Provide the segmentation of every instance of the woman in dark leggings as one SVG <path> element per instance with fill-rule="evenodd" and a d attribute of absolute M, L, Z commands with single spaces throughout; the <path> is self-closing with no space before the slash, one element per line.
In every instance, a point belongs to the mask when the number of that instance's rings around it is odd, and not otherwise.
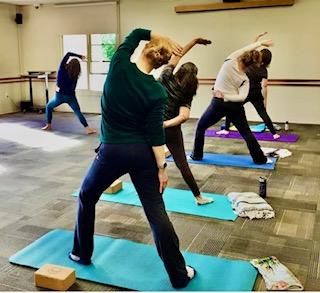
<path fill-rule="evenodd" d="M 195 275 L 195 270 L 186 264 L 183 256 L 179 250 L 179 239 L 166 212 L 162 195 L 168 180 L 165 159 L 165 137 L 163 127 L 163 112 L 167 94 L 163 86 L 149 73 L 154 69 L 159 68 L 170 60 L 171 52 L 180 55 L 182 49 L 169 39 L 144 29 L 134 29 L 119 47 L 112 58 L 107 79 L 105 83 L 101 100 L 101 127 L 100 138 L 101 144 L 98 152 L 82 183 L 78 200 L 78 213 L 74 236 L 74 246 L 68 258 L 83 265 L 90 265 L 91 261 L 95 262 L 95 255 L 92 260 L 94 244 L 95 207 L 103 191 L 122 175 L 129 173 L 138 194 L 145 213 L 150 225 L 158 253 L 169 276 L 172 286 L 176 288 L 186 287 Z M 136 64 L 130 61 L 131 56 L 142 40 L 148 41 Z M 141 258 L 141 266 L 145 262 Z M 123 266 L 127 266 L 124 261 Z"/>
<path fill-rule="evenodd" d="M 244 104 L 250 101 L 272 134 L 275 140 L 280 138 L 280 134 L 277 134 L 272 122 L 266 110 L 266 106 L 265 105 L 267 97 L 267 85 L 268 73 L 267 69 L 271 62 L 272 54 L 270 50 L 266 49 L 262 49 L 260 52 L 261 56 L 261 63 L 258 65 L 254 64 L 250 66 L 246 69 L 246 73 L 249 79 L 250 83 L 250 87 L 248 96 L 244 102 Z M 225 129 L 217 132 L 217 134 L 223 135 L 227 135 L 229 133 L 230 125 L 230 118 L 226 116 Z M 256 39 L 257 42 L 260 37 L 266 33 L 259 35 Z"/>
<path fill-rule="evenodd" d="M 190 156 L 193 160 L 202 160 L 203 156 L 204 140 L 204 136 L 206 129 L 215 124 L 223 117 L 228 116 L 237 128 L 244 139 L 255 164 L 263 164 L 271 162 L 263 153 L 256 139 L 249 128 L 244 109 L 243 102 L 248 95 L 249 89 L 249 80 L 245 72 L 246 68 L 255 63 L 260 63 L 260 54 L 255 49 L 261 46 L 269 46 L 273 43 L 270 41 L 256 42 L 232 53 L 227 58 L 223 64 L 217 76 L 214 88 L 214 95 L 211 103 L 199 120 L 197 126 L 193 150 Z"/>
<path fill-rule="evenodd" d="M 164 124 L 166 139 L 166 144 L 173 158 L 176 165 L 179 169 L 185 181 L 191 190 L 195 198 L 198 205 L 202 205 L 212 203 L 214 199 L 203 197 L 200 192 L 198 186 L 190 169 L 186 158 L 184 146 L 183 135 L 181 129 L 181 125 L 189 119 L 191 105 L 193 98 L 196 93 L 198 85 L 197 75 L 198 69 L 193 63 L 190 62 L 184 63 L 174 75 L 173 72 L 181 58 L 180 56 L 172 56 L 169 63 L 163 70 L 159 79 L 166 89 L 168 94 L 168 100 L 165 108 L 164 119 L 165 119 Z M 197 38 L 188 43 L 183 49 L 183 55 L 187 53 L 194 45 L 199 44 L 207 45 L 211 43 L 210 41 L 199 38 Z"/>
<path fill-rule="evenodd" d="M 96 131 L 88 126 L 88 124 L 85 118 L 81 112 L 75 93 L 77 82 L 81 72 L 80 62 L 76 58 L 72 58 L 68 63 L 69 57 L 75 57 L 79 58 L 84 61 L 86 60 L 86 57 L 75 53 L 68 52 L 61 61 L 57 76 L 57 83 L 55 96 L 50 100 L 46 107 L 46 117 L 47 123 L 42 129 L 47 131 L 52 130 L 52 115 L 53 109 L 66 102 L 72 109 L 84 127 L 87 134 L 97 133 Z"/>

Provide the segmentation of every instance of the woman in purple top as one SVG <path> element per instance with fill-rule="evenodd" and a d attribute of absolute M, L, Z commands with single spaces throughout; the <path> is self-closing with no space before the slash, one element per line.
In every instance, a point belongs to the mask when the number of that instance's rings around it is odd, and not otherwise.
<path fill-rule="evenodd" d="M 72 58 L 68 63 L 69 57 L 75 57 L 79 58 L 84 61 L 86 61 L 86 57 L 75 53 L 68 52 L 61 61 L 57 76 L 57 84 L 55 96 L 50 100 L 46 107 L 46 117 L 47 123 L 42 129 L 47 131 L 52 130 L 52 115 L 53 109 L 62 104 L 67 103 L 72 109 L 84 127 L 87 134 L 97 133 L 96 131 L 88 126 L 88 124 L 85 118 L 81 112 L 75 93 L 75 90 L 81 71 L 80 63 L 78 59 Z"/>

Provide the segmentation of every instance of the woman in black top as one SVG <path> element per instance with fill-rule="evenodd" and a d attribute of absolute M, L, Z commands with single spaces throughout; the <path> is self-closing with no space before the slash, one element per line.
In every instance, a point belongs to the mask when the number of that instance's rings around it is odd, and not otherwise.
<path fill-rule="evenodd" d="M 173 72 L 181 57 L 177 56 L 173 56 L 168 64 L 161 73 L 160 80 L 166 89 L 168 94 L 168 100 L 165 108 L 164 117 L 164 124 L 166 139 L 166 144 L 173 158 L 176 165 L 179 169 L 185 181 L 190 188 L 195 197 L 197 205 L 202 205 L 212 203 L 214 199 L 203 197 L 200 192 L 197 184 L 190 169 L 186 158 L 184 146 L 183 135 L 181 129 L 181 124 L 185 122 L 189 119 L 191 105 L 193 97 L 196 93 L 198 85 L 197 73 L 198 71 L 197 67 L 191 62 L 184 63 L 174 75 Z M 187 53 L 194 45 L 199 44 L 206 45 L 212 43 L 210 41 L 199 38 L 197 38 L 188 43 L 183 50 L 183 55 Z"/>
<path fill-rule="evenodd" d="M 248 96 L 244 102 L 244 103 L 251 102 L 254 107 L 272 134 L 275 140 L 280 138 L 280 135 L 276 133 L 273 123 L 268 114 L 266 110 L 267 88 L 268 72 L 267 67 L 271 64 L 272 55 L 271 51 L 267 49 L 260 50 L 261 60 L 260 66 L 254 64 L 250 66 L 246 69 L 246 74 L 248 77 L 250 82 L 250 86 Z M 226 117 L 225 129 L 217 132 L 217 134 L 226 135 L 229 133 L 230 124 L 230 118 Z M 258 36 L 255 41 L 257 41 L 262 36 L 266 34 L 265 33 Z"/>

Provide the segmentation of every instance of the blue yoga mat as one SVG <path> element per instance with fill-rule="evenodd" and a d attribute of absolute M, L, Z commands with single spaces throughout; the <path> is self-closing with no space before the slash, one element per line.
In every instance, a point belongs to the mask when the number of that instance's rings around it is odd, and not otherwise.
<path fill-rule="evenodd" d="M 181 213 L 224 220 L 230 220 L 234 221 L 238 216 L 232 210 L 231 204 L 228 200 L 227 196 L 208 193 L 200 193 L 206 197 L 214 198 L 214 203 L 200 206 L 195 204 L 195 200 L 191 191 L 171 188 L 166 188 L 163 196 L 167 212 L 168 211 Z M 106 201 L 131 205 L 141 206 L 141 203 L 134 187 L 132 183 L 124 182 L 123 185 L 123 189 L 115 194 L 103 194 L 99 199 Z M 78 192 L 74 192 L 72 196 L 78 196 Z"/>
<path fill-rule="evenodd" d="M 257 169 L 262 169 L 271 170 L 275 169 L 276 159 L 277 158 L 270 158 L 272 161 L 272 163 L 259 165 L 254 163 L 252 160 L 251 156 L 247 155 L 242 155 L 222 154 L 208 153 L 204 153 L 204 158 L 200 161 L 195 161 L 191 159 L 187 159 L 189 163 L 198 164 L 208 165 L 227 166 L 246 168 Z M 172 156 L 171 156 L 167 158 L 167 160 L 172 162 L 173 160 Z"/>
<path fill-rule="evenodd" d="M 143 244 L 121 239 L 116 239 L 104 236 L 95 236 L 95 247 L 94 254 L 92 259 L 93 263 L 89 266 L 80 265 L 68 259 L 67 255 L 71 248 L 73 241 L 73 232 L 62 230 L 53 230 L 17 253 L 9 258 L 9 262 L 34 268 L 38 268 L 48 263 L 70 267 L 75 269 L 77 278 L 100 283 L 128 289 L 144 291 L 170 291 L 174 290 L 170 283 L 162 262 L 157 254 L 155 246 Z M 183 252 L 187 263 L 196 268 L 197 274 L 195 277 L 183 291 L 251 291 L 254 285 L 257 274 L 256 269 L 247 261 L 227 259 L 187 252 Z"/>

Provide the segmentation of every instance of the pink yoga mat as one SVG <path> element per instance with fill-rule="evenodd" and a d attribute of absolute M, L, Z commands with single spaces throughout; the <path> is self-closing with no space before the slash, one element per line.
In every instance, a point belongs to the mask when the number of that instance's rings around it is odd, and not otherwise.
<path fill-rule="evenodd" d="M 278 133 L 280 134 L 280 138 L 276 140 L 274 138 L 273 140 L 273 135 L 269 132 L 260 132 L 262 133 L 257 132 L 253 132 L 253 133 L 257 140 L 263 141 L 288 142 L 292 143 L 296 142 L 299 138 L 299 136 L 295 134 L 282 133 Z M 242 137 L 239 132 L 235 131 L 230 131 L 228 135 L 218 135 L 216 132 L 220 130 L 208 130 L 205 132 L 205 136 L 210 137 L 217 137 L 222 138 L 237 139 L 242 138 Z"/>

